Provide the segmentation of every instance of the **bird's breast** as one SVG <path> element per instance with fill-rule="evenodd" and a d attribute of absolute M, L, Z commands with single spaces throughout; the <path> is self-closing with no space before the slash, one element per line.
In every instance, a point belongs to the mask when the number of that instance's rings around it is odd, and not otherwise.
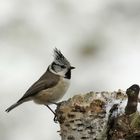
<path fill-rule="evenodd" d="M 65 78 L 60 78 L 59 82 L 54 87 L 43 90 L 37 94 L 34 100 L 36 103 L 43 104 L 48 104 L 52 102 L 56 102 L 62 98 L 68 89 L 70 84 L 70 80 Z"/>

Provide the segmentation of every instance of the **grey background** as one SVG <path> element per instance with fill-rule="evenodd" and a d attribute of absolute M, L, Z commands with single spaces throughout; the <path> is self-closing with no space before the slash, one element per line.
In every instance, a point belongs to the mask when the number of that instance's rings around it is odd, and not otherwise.
<path fill-rule="evenodd" d="M 55 140 L 61 140 L 58 132 L 59 128 L 59 125 L 53 122 L 53 115 L 45 106 L 38 106 L 31 102 L 26 103 L 20 106 L 8 114 L 4 112 L 7 107 L 19 99 L 25 92 L 44 72 L 53 59 L 53 49 L 56 47 L 61 50 L 71 63 L 71 64 L 77 68 L 73 71 L 70 89 L 62 100 L 66 100 L 74 95 L 91 91 L 112 91 L 117 90 L 120 88 L 124 90 L 134 83 L 140 84 L 140 12 L 140 1 L 136 0 L 113 0 L 64 0 L 0 0 L 0 82 L 0 139 L 3 140 Z M 51 107 L 55 110 L 55 105 Z"/>

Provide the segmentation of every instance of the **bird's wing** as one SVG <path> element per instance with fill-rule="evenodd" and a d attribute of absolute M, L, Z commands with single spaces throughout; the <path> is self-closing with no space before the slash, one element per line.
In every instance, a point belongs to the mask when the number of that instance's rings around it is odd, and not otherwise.
<path fill-rule="evenodd" d="M 53 87 L 54 86 L 58 83 L 59 79 L 59 76 L 56 75 L 56 76 L 53 75 L 52 77 L 49 73 L 48 77 L 47 75 L 43 76 L 30 87 L 18 102 L 22 101 L 23 100 L 28 98 L 29 97 L 33 96 L 42 90 Z"/>

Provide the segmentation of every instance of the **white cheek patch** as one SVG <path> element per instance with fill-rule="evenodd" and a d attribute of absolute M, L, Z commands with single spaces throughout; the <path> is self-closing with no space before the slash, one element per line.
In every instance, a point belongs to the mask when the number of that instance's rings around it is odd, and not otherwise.
<path fill-rule="evenodd" d="M 53 71 L 50 64 L 49 69 L 50 71 L 55 74 L 58 75 L 65 77 L 66 72 L 67 74 L 67 69 L 63 69 L 63 70 L 59 72 L 55 72 L 54 69 Z"/>
<path fill-rule="evenodd" d="M 57 73 L 58 75 L 66 77 L 65 76 L 66 72 L 67 74 L 67 69 L 63 69 L 63 70 Z"/>

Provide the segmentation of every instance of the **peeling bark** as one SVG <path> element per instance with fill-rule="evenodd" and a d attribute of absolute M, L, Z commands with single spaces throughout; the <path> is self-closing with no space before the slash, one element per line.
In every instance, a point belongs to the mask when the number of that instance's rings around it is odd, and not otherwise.
<path fill-rule="evenodd" d="M 126 92 L 119 90 L 116 92 L 91 92 L 84 95 L 77 95 L 73 97 L 67 101 L 61 102 L 56 109 L 57 119 L 60 124 L 60 131 L 61 139 L 64 140 L 136 140 L 140 139 L 140 113 L 136 110 L 133 108 L 137 108 L 137 104 L 135 107 L 130 105 L 131 104 L 127 102 L 127 96 Z M 130 107 L 134 111 L 128 111 Z M 131 91 L 135 91 L 131 87 Z M 138 102 L 138 99 L 134 100 Z M 139 93 L 139 88 L 138 91 Z"/>

